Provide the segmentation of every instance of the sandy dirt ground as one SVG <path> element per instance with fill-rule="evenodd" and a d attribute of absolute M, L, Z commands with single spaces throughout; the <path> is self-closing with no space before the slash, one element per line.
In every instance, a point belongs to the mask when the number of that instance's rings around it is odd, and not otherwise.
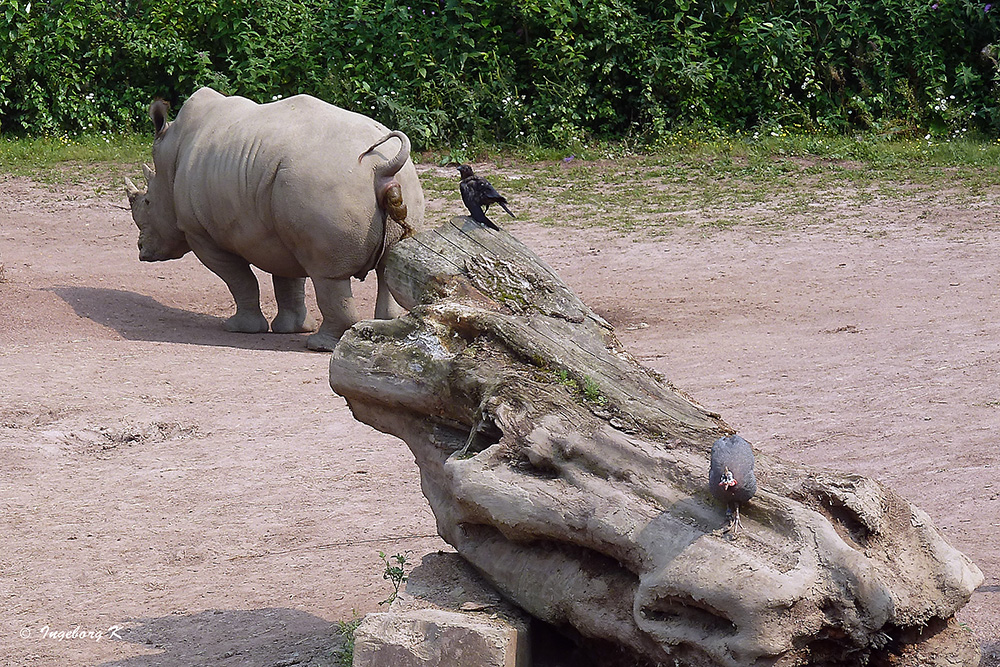
<path fill-rule="evenodd" d="M 337 621 L 376 610 L 391 591 L 377 552 L 408 553 L 411 561 L 448 546 L 438 538 L 411 456 L 403 443 L 358 423 L 328 385 L 328 355 L 305 351 L 304 335 L 239 335 L 220 329 L 233 307 L 223 283 L 192 257 L 156 265 L 137 262 L 136 232 L 117 185 L 50 185 L 0 176 L 0 664 L 14 666 L 336 665 Z M 798 462 L 876 476 L 927 511 L 945 536 L 979 565 L 986 579 L 959 617 L 982 643 L 986 667 L 1000 666 L 1000 333 L 1000 186 L 971 203 L 943 195 L 864 200 L 832 214 L 839 224 L 738 225 L 723 230 L 694 225 L 663 236 L 621 236 L 596 226 L 578 230 L 538 226 L 527 214 L 507 227 L 545 259 L 588 304 L 616 326 L 621 341 L 643 361 L 722 416 L 760 450 Z M 443 220 L 461 211 L 456 189 L 454 199 L 429 201 L 428 215 Z M 370 314 L 374 277 L 355 287 Z M 266 316 L 275 312 L 269 282 L 262 282 Z"/>

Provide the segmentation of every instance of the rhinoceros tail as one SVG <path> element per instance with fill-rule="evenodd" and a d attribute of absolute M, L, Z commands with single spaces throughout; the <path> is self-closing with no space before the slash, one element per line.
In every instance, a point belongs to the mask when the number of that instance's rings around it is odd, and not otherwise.
<path fill-rule="evenodd" d="M 394 130 L 386 134 L 367 149 L 359 155 L 358 161 L 361 162 L 364 157 L 376 148 L 393 137 L 398 138 L 401 144 L 400 149 L 395 156 L 387 162 L 375 167 L 375 174 L 377 179 L 388 179 L 393 177 L 403 166 L 409 157 L 411 145 L 407 136 L 402 131 Z"/>
<path fill-rule="evenodd" d="M 379 164 L 374 167 L 374 184 L 376 199 L 379 207 L 390 217 L 404 227 L 404 234 L 408 234 L 412 229 L 405 221 L 407 212 L 407 208 L 403 198 L 401 185 L 394 177 L 409 158 L 411 144 L 407 136 L 402 131 L 392 130 L 359 155 L 359 164 L 366 155 L 382 144 L 394 137 L 400 141 L 400 148 L 396 155 L 387 162 Z"/>
<path fill-rule="evenodd" d="M 394 178 L 409 158 L 411 144 L 407 136 L 402 131 L 392 130 L 359 155 L 358 159 L 359 165 L 366 155 L 382 144 L 394 137 L 400 141 L 400 148 L 396 155 L 387 162 L 378 164 L 374 168 L 374 187 L 377 205 L 386 215 L 403 227 L 403 237 L 411 235 L 414 229 L 406 222 L 407 207 L 403 199 L 401 184 Z M 388 249 L 389 241 L 389 226 L 384 223 L 382 242 L 366 267 L 354 276 L 361 279 L 380 262 Z"/>

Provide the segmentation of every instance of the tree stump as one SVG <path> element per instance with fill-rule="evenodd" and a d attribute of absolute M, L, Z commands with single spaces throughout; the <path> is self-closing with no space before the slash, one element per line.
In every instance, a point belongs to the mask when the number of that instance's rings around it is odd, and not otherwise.
<path fill-rule="evenodd" d="M 758 495 L 741 509 L 743 528 L 736 537 L 724 532 L 725 510 L 709 493 L 707 478 L 711 443 L 733 430 L 654 371 L 640 365 L 617 341 L 611 326 L 590 310 L 541 260 L 515 238 L 461 217 L 400 242 L 389 253 L 386 279 L 395 298 L 410 313 L 396 320 L 360 322 L 346 333 L 331 356 L 330 386 L 347 400 L 356 418 L 405 441 L 415 456 L 440 535 L 511 600 L 531 614 L 567 631 L 608 665 L 970 665 L 979 664 L 979 647 L 953 617 L 984 578 L 976 566 L 941 538 L 926 514 L 874 479 L 793 464 L 757 453 Z"/>

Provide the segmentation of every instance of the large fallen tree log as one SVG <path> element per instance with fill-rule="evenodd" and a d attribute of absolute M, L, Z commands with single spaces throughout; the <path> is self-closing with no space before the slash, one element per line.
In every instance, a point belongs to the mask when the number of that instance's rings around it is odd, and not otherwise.
<path fill-rule="evenodd" d="M 757 454 L 759 492 L 743 509 L 739 535 L 724 532 L 726 510 L 709 493 L 707 478 L 711 443 L 732 431 L 717 415 L 696 404 L 655 372 L 640 365 L 617 341 L 610 326 L 578 299 L 546 265 L 508 233 L 489 230 L 464 217 L 396 244 L 390 254 L 386 278 L 395 297 L 410 313 L 398 320 L 361 322 L 346 333 L 331 357 L 330 382 L 359 420 L 404 439 L 414 454 L 441 535 L 503 593 L 525 610 L 588 643 L 607 665 L 977 665 L 979 647 L 952 617 L 983 579 L 978 568 L 941 538 L 925 513 L 873 479 L 796 465 Z"/>

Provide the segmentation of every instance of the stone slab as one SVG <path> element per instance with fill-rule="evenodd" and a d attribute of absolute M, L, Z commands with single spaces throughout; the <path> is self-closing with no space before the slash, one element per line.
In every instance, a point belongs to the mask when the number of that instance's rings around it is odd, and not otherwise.
<path fill-rule="evenodd" d="M 526 667 L 526 663 L 518 658 L 527 652 L 518 648 L 527 641 L 516 628 L 503 621 L 473 614 L 452 612 L 426 608 L 406 611 L 369 614 L 355 631 L 353 667 Z"/>
<path fill-rule="evenodd" d="M 507 602 L 470 566 L 455 552 L 439 552 L 426 555 L 409 575 L 404 589 L 387 612 L 367 615 L 355 631 L 353 667 L 531 667 L 530 630 L 531 621 L 527 614 Z"/>

